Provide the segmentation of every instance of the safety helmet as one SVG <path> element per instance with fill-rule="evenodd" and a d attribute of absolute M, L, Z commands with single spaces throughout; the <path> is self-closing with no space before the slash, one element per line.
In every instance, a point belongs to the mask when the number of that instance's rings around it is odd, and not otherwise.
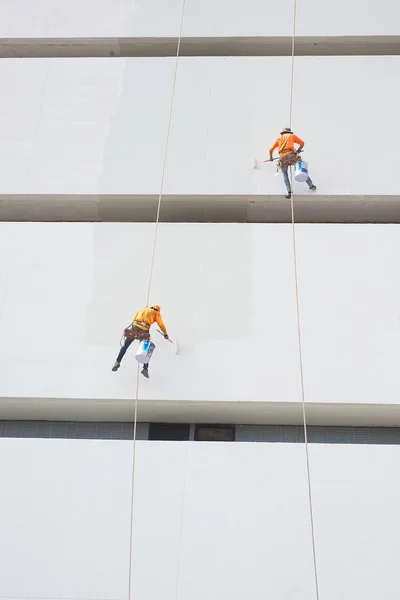
<path fill-rule="evenodd" d="M 290 133 L 291 134 L 293 133 L 290 127 L 287 127 L 285 128 L 280 132 L 281 134 L 282 135 L 286 133 Z"/>
<path fill-rule="evenodd" d="M 161 310 L 159 305 L 155 305 L 151 306 L 151 308 L 159 312 L 161 311 L 159 310 Z"/>

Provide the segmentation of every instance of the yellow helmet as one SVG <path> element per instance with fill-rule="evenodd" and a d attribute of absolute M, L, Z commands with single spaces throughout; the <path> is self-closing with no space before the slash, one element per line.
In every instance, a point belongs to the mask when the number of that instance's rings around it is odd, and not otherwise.
<path fill-rule="evenodd" d="M 151 307 L 151 308 L 159 312 L 161 311 L 161 309 L 159 305 L 154 305 L 152 306 Z"/>

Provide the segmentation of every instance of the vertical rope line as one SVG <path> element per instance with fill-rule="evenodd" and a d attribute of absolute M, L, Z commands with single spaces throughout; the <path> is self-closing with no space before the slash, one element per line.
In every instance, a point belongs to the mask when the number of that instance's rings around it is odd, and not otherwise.
<path fill-rule="evenodd" d="M 293 98 L 294 84 L 294 78 L 295 56 L 295 46 L 296 30 L 297 8 L 297 0 L 292 0 L 294 1 L 293 10 L 292 38 L 291 59 L 291 66 L 290 89 L 289 114 L 289 127 L 292 127 Z"/>
<path fill-rule="evenodd" d="M 208 102 L 207 113 L 206 132 L 205 155 L 205 162 L 204 185 L 204 191 L 205 195 L 207 194 L 208 176 L 207 172 L 208 166 L 208 151 L 209 145 L 210 121 L 211 103 L 212 89 L 214 70 L 214 61 L 211 61 L 211 65 L 209 82 L 208 91 Z M 212 35 L 215 36 L 216 34 L 216 24 L 217 18 L 219 11 L 219 0 L 216 0 L 214 12 L 213 23 L 213 30 Z"/>
<path fill-rule="evenodd" d="M 164 184 L 168 151 L 171 126 L 175 93 L 178 66 L 184 17 L 186 0 L 183 0 L 179 33 L 173 80 L 172 92 L 171 97 L 169 114 L 164 156 L 161 180 L 160 189 L 158 200 L 157 212 L 152 255 L 148 289 L 146 301 L 146 306 L 148 306 L 151 289 L 154 264 L 160 213 Z"/>
<path fill-rule="evenodd" d="M 181 513 L 181 519 L 179 539 L 178 554 L 177 576 L 176 579 L 176 600 L 178 600 L 179 592 L 180 573 L 181 559 L 181 555 L 183 532 L 184 511 L 185 505 L 186 484 L 187 478 L 187 466 L 188 452 L 190 441 L 185 444 L 186 448 L 184 465 L 183 486 L 182 494 Z"/>
<path fill-rule="evenodd" d="M 319 600 L 319 587 L 317 566 L 315 536 L 314 518 L 312 496 L 310 465 L 307 426 L 304 383 L 302 347 L 301 327 L 299 303 L 299 294 L 296 239 L 294 205 L 293 182 L 293 168 L 291 165 L 290 170 L 291 200 L 291 216 L 292 232 L 293 260 L 295 287 L 296 309 L 297 331 L 299 355 L 299 362 L 301 389 L 302 407 L 302 414 L 304 434 L 306 461 L 308 496 L 312 544 L 313 565 L 314 571 L 316 599 Z M 293 98 L 294 84 L 295 50 L 296 29 L 297 7 L 297 0 L 294 0 L 293 9 L 293 24 L 292 41 L 291 64 L 290 98 L 289 117 L 289 127 L 292 127 Z"/>
<path fill-rule="evenodd" d="M 134 408 L 133 439 L 132 452 L 132 461 L 131 484 L 131 491 L 130 522 L 129 551 L 129 564 L 128 587 L 128 600 L 131 598 L 132 580 L 132 564 L 133 542 L 133 527 L 134 505 L 135 468 L 136 450 L 137 417 L 139 388 L 139 373 L 140 365 L 138 362 L 137 366 L 136 389 Z"/>
<path fill-rule="evenodd" d="M 175 62 L 169 113 L 165 146 L 161 179 L 157 209 L 151 261 L 147 294 L 146 301 L 146 306 L 148 305 L 150 296 L 154 266 L 158 232 L 160 212 L 163 192 L 166 168 L 174 102 L 179 58 L 183 26 L 186 0 L 182 0 L 182 4 L 181 15 Z M 131 487 L 130 520 L 129 554 L 128 577 L 128 596 L 127 600 L 131 600 L 132 582 L 133 532 L 134 506 L 135 478 L 136 442 L 139 390 L 139 372 L 140 366 L 138 362 L 136 381 L 136 388 L 134 406 L 134 422 L 133 433 L 132 456 Z"/>

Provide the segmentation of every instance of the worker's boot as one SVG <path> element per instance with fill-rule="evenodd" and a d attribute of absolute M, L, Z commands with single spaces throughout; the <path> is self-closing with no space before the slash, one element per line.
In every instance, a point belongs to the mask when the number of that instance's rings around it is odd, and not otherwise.
<path fill-rule="evenodd" d="M 309 189 L 313 191 L 315 191 L 317 189 L 315 185 L 311 185 Z"/>
<path fill-rule="evenodd" d="M 290 199 L 292 195 L 292 194 L 291 190 L 289 190 L 285 197 L 286 199 Z"/>
<path fill-rule="evenodd" d="M 148 368 L 144 367 L 141 372 L 141 373 L 145 378 L 149 379 L 149 377 Z"/>
<path fill-rule="evenodd" d="M 112 366 L 112 371 L 116 372 L 119 368 L 120 366 L 120 362 L 116 361 L 113 367 Z"/>

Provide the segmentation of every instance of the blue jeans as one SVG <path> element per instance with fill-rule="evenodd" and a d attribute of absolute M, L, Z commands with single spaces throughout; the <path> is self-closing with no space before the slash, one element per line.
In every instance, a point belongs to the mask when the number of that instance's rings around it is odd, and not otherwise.
<path fill-rule="evenodd" d="M 119 352 L 117 357 L 116 362 L 120 363 L 122 360 L 127 350 L 130 346 L 134 340 L 134 339 L 129 338 L 125 338 L 125 341 Z M 135 332 L 139 332 L 137 333 L 142 334 L 145 332 L 143 330 L 137 327 L 131 325 L 130 329 Z M 148 369 L 148 363 L 144 365 L 144 369 Z"/>
<path fill-rule="evenodd" d="M 287 166 L 285 167 L 281 167 L 282 172 L 287 191 L 289 193 L 291 192 L 291 188 L 289 176 L 288 171 L 289 167 Z M 309 176 L 305 183 L 311 188 L 313 186 L 313 182 Z M 284 158 L 291 158 L 297 155 L 295 154 L 297 153 L 292 153 L 284 156 L 286 157 Z"/>

